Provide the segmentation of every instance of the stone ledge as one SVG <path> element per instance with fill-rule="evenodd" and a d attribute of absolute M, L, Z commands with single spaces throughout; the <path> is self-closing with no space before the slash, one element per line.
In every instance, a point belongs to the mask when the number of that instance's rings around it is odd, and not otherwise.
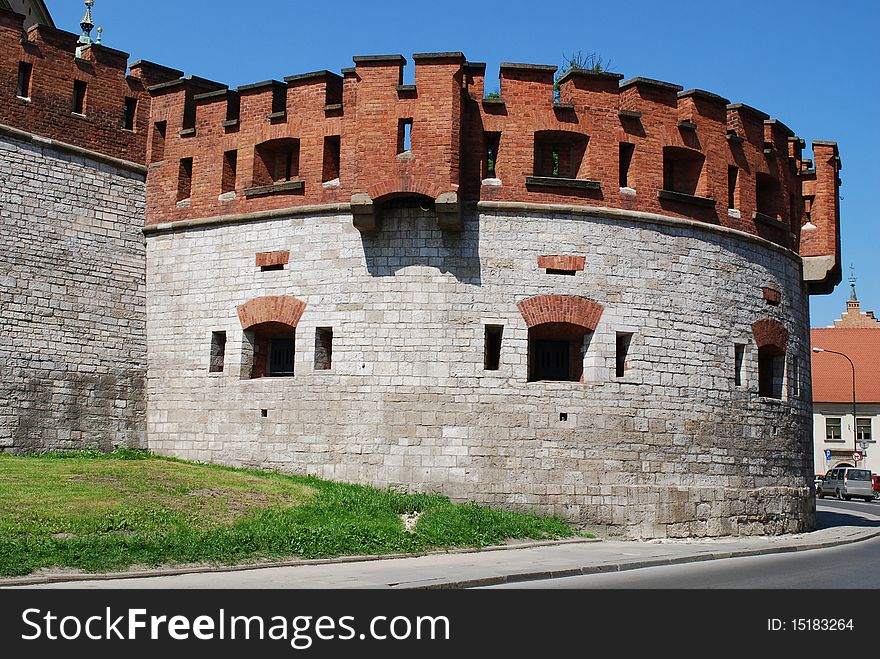
<path fill-rule="evenodd" d="M 717 202 L 713 199 L 667 190 L 658 190 L 658 199 L 706 207 L 714 207 Z"/>
<path fill-rule="evenodd" d="M 253 187 L 245 190 L 245 197 L 247 198 L 267 196 L 284 194 L 288 194 L 304 190 L 304 181 L 300 180 L 295 180 L 263 186 Z"/>
<path fill-rule="evenodd" d="M 784 222 L 770 216 L 756 211 L 752 213 L 752 219 L 756 221 L 771 227 L 782 230 L 787 229 L 788 225 Z"/>
<path fill-rule="evenodd" d="M 527 186 L 552 187 L 561 187 L 577 189 L 598 190 L 602 189 L 599 181 L 584 179 L 577 179 L 557 177 L 535 176 L 525 176 L 525 182 Z"/>

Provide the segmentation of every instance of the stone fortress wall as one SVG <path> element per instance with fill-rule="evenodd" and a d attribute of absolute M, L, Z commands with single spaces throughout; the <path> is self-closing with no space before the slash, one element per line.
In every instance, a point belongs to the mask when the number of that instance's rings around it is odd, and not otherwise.
<path fill-rule="evenodd" d="M 33 450 L 146 445 L 145 422 L 146 331 L 145 304 L 145 247 L 142 229 L 145 206 L 145 131 L 124 129 L 125 98 L 135 99 L 134 126 L 147 126 L 150 102 L 144 85 L 137 76 L 128 76 L 127 54 L 97 45 L 76 56 L 76 35 L 38 24 L 23 32 L 24 16 L 0 9 L 0 291 L 0 450 Z M 73 112 L 72 97 L 75 81 L 85 86 L 82 112 Z"/>
<path fill-rule="evenodd" d="M 146 445 L 156 451 L 200 460 L 263 466 L 379 485 L 444 492 L 458 499 L 550 512 L 604 534 L 636 538 L 805 531 L 815 523 L 810 484 L 808 294 L 829 291 L 839 280 L 839 157 L 834 142 L 813 142 L 813 162 L 802 157 L 803 140 L 759 111 L 699 90 L 603 72 L 573 71 L 564 75 L 554 98 L 554 67 L 503 63 L 498 94 L 484 95 L 485 67 L 457 53 L 415 54 L 415 85 L 404 85 L 400 55 L 360 57 L 339 76 L 325 70 L 234 89 L 144 61 L 125 67 L 126 54 L 93 45 L 74 57 L 68 34 L 37 27 L 22 35 L 5 13 L 6 76 L 35 49 L 67 52 L 57 62 L 33 56 L 33 87 L 72 64 L 56 83 L 55 121 L 45 121 L 35 97 L 24 115 L 6 105 L 25 102 L 3 92 L 0 118 L 11 144 L 49 162 L 48 147 L 95 158 L 101 172 L 126 162 L 133 182 L 146 171 L 145 212 L 134 188 L 117 219 L 130 229 L 144 211 L 146 293 L 126 297 L 131 317 L 146 319 L 147 354 Z M 114 84 L 93 130 L 70 129 L 70 86 L 86 70 Z M 134 387 L 117 405 L 143 410 L 144 398 Z M 130 323 L 127 346 L 145 346 L 137 323 Z M 7 442 L 7 448 L 56 446 L 52 441 Z M 35 226 L 45 221 L 39 209 L 22 209 Z M 13 296 L 20 284 L 9 277 L 2 294 Z M 137 293 L 144 280 L 117 280 Z M 121 229 L 117 246 L 135 245 Z"/>

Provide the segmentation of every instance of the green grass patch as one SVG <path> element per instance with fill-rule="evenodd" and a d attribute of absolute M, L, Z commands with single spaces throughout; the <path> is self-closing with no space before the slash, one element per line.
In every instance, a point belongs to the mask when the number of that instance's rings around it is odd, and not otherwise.
<path fill-rule="evenodd" d="M 576 532 L 559 519 L 487 508 L 471 504 L 453 504 L 445 496 L 410 494 L 296 476 L 192 463 L 155 456 L 143 451 L 119 451 L 108 454 L 87 451 L 23 456 L 0 455 L 0 576 L 26 575 L 41 568 L 71 568 L 91 572 L 123 570 L 133 565 L 208 563 L 228 564 L 295 557 L 322 558 L 348 555 L 404 553 L 455 547 L 481 547 L 514 539 L 547 539 L 573 536 Z M 412 532 L 405 531 L 400 515 L 417 512 L 421 515 Z"/>

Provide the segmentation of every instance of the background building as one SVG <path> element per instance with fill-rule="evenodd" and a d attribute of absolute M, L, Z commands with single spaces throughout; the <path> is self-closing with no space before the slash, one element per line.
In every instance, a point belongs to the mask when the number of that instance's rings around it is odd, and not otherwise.
<path fill-rule="evenodd" d="M 880 427 L 880 323 L 872 312 L 862 313 L 855 289 L 855 278 L 850 278 L 852 293 L 846 311 L 832 328 L 815 328 L 811 330 L 812 347 L 825 349 L 826 352 L 812 353 L 815 474 L 825 474 L 829 469 L 840 466 L 855 466 L 854 452 L 864 452 L 864 459 L 857 464 L 880 474 L 880 452 L 876 443 Z M 845 354 L 854 364 L 856 376 L 855 422 L 853 414 L 853 369 L 845 358 L 827 351 L 833 351 Z M 862 448 L 861 441 L 867 442 L 867 449 Z"/>

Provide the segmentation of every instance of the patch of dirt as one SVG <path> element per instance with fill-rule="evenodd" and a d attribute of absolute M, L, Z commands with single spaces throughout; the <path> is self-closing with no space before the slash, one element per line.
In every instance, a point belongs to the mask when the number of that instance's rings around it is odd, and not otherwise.
<path fill-rule="evenodd" d="M 404 527 L 404 531 L 408 533 L 414 533 L 416 525 L 418 521 L 422 514 L 421 512 L 416 512 L 412 513 L 399 515 Z"/>

